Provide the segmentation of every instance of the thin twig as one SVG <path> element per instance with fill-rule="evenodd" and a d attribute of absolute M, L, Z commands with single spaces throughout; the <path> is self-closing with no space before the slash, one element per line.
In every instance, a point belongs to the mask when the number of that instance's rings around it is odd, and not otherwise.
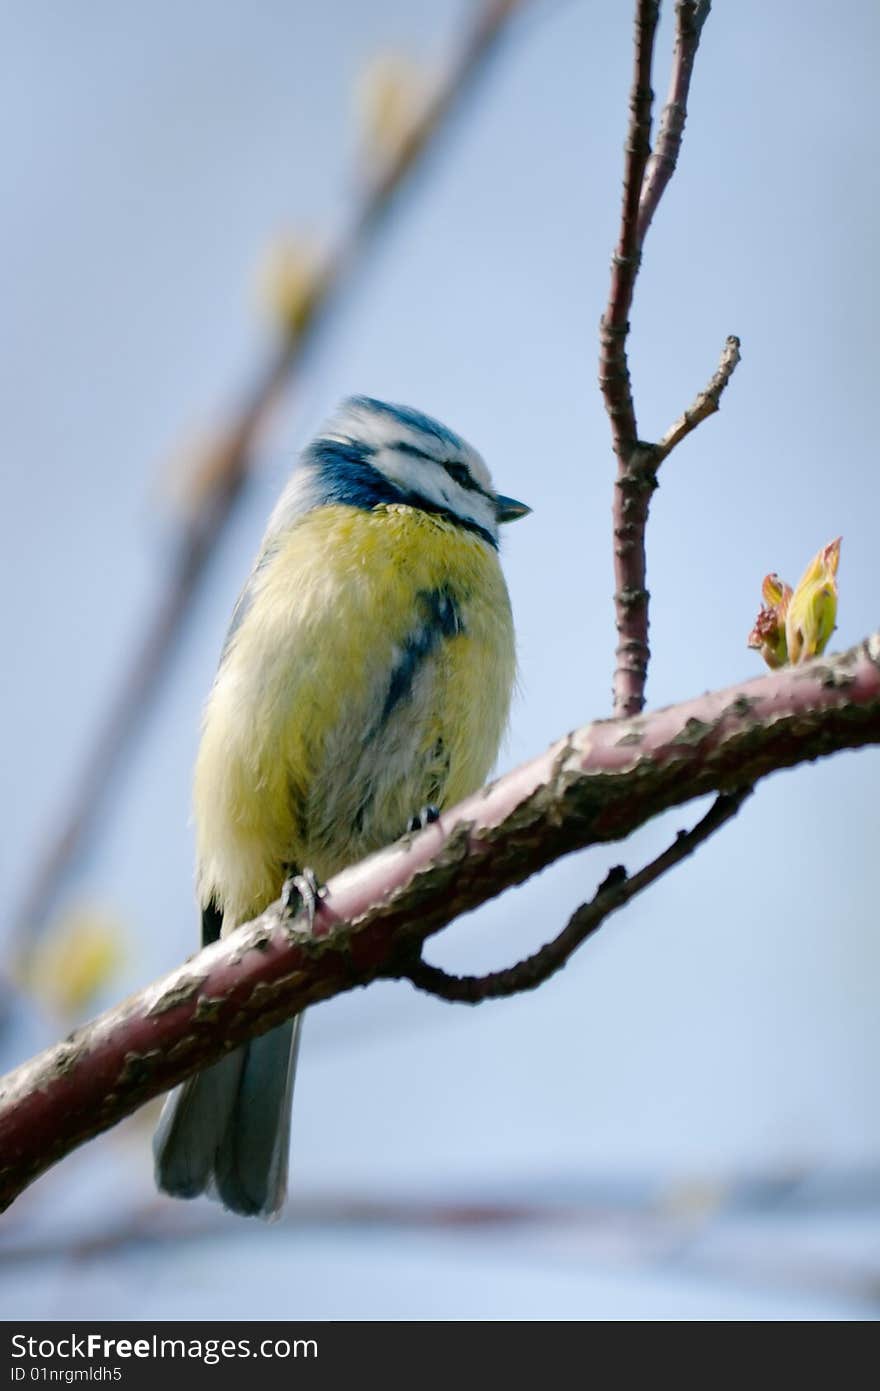
<path fill-rule="evenodd" d="M 607 1263 L 610 1236 L 613 1240 L 615 1265 L 645 1271 L 656 1270 L 658 1259 L 682 1273 L 714 1281 L 757 1281 L 762 1288 L 796 1289 L 864 1301 L 876 1312 L 879 1273 L 876 1258 L 847 1257 L 832 1244 L 813 1243 L 806 1259 L 801 1238 L 808 1222 L 829 1214 L 870 1222 L 875 1215 L 873 1173 L 868 1171 L 869 1196 L 854 1201 L 850 1193 L 838 1204 L 823 1201 L 821 1191 L 829 1172 L 787 1169 L 756 1174 L 750 1170 L 719 1183 L 716 1175 L 670 1183 L 650 1173 L 631 1179 L 622 1193 L 617 1173 L 590 1175 L 573 1196 L 568 1183 L 553 1184 L 554 1173 L 513 1195 L 493 1196 L 510 1183 L 490 1178 L 453 1198 L 445 1188 L 413 1198 L 346 1192 L 292 1198 L 272 1232 L 273 1246 L 286 1235 L 298 1244 L 307 1232 L 343 1229 L 348 1234 L 425 1230 L 452 1233 L 531 1231 L 530 1252 L 543 1235 L 556 1242 L 561 1225 L 565 1225 L 567 1258 L 575 1244 L 581 1259 Z M 57 1224 L 0 1244 L 0 1269 L 19 1280 L 26 1266 L 40 1271 L 100 1262 L 105 1273 L 111 1260 L 159 1252 L 166 1261 L 187 1260 L 200 1243 L 250 1241 L 254 1232 L 247 1223 L 231 1223 L 217 1205 L 179 1205 L 158 1197 L 102 1222 L 86 1211 L 76 1231 Z M 837 1181 L 850 1191 L 864 1176 L 843 1171 Z M 779 1212 L 785 1212 L 787 1238 L 780 1237 Z M 745 1237 L 730 1244 L 733 1223 Z M 810 1199 L 811 1184 L 820 1188 L 820 1197 Z"/>
<path fill-rule="evenodd" d="M 418 833 L 334 877 L 310 924 L 303 913 L 294 921 L 281 903 L 28 1062 L 0 1082 L 0 1208 L 7 1206 L 31 1180 L 71 1150 L 246 1039 L 261 1034 L 312 1004 L 397 972 L 424 940 L 458 917 L 574 850 L 622 839 L 654 816 L 701 795 L 754 784 L 766 774 L 843 749 L 880 743 L 880 632 L 847 653 L 817 659 L 632 720 L 596 722 L 566 736 L 543 754 L 494 782 Z"/>
<path fill-rule="evenodd" d="M 253 446 L 306 353 L 406 181 L 458 109 L 496 47 L 508 20 L 523 0 L 485 0 L 447 80 L 412 129 L 397 154 L 366 191 L 345 238 L 320 272 L 299 318 L 260 373 L 237 417 L 232 421 L 211 459 L 212 490 L 199 515 L 185 527 L 167 571 L 160 597 L 86 759 L 70 803 L 33 870 L 12 924 L 19 939 L 39 933 L 97 822 L 113 778 L 130 749 L 164 677 L 207 564 L 232 515 L 252 463 Z"/>
<path fill-rule="evenodd" d="M 741 359 L 739 338 L 731 334 L 727 339 L 720 359 L 719 366 L 707 385 L 697 396 L 692 404 L 670 428 L 655 447 L 654 456 L 656 466 L 666 458 L 678 444 L 706 418 L 720 409 L 720 399 Z"/>
<path fill-rule="evenodd" d="M 711 0 L 678 0 L 676 11 L 676 36 L 668 95 L 661 117 L 658 134 L 644 177 L 640 200 L 638 222 L 638 241 L 641 246 L 666 187 L 674 174 L 683 137 L 691 78 L 702 29 L 711 9 Z"/>
<path fill-rule="evenodd" d="M 592 900 L 578 908 L 557 937 L 514 966 L 479 976 L 456 976 L 420 959 L 399 974 L 421 990 L 444 1000 L 472 1004 L 507 997 L 536 988 L 565 966 L 575 951 L 616 911 L 682 861 L 736 814 L 753 789 L 745 788 L 718 796 L 710 809 L 691 831 L 679 833 L 674 841 L 662 854 L 629 878 L 621 865 L 612 869 Z"/>
<path fill-rule="evenodd" d="M 638 0 L 635 24 L 634 76 L 630 96 L 630 115 L 625 152 L 625 166 L 619 237 L 613 256 L 608 304 L 600 324 L 600 382 L 611 424 L 614 448 L 618 458 L 627 457 L 637 441 L 637 428 L 626 351 L 630 309 L 640 262 L 640 246 L 638 230 L 639 206 L 643 179 L 650 152 L 652 94 L 651 79 L 654 42 L 659 15 L 659 0 Z"/>

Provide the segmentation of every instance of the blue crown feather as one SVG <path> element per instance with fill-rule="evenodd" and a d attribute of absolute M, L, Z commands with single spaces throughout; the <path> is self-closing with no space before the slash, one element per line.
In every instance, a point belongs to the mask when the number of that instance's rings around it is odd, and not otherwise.
<path fill-rule="evenodd" d="M 465 442 L 454 432 L 440 422 L 413 408 L 398 404 L 385 402 L 366 396 L 353 396 L 346 399 L 342 406 L 343 413 L 349 409 L 388 418 L 404 427 L 435 439 L 447 448 L 460 452 L 466 449 Z"/>
<path fill-rule="evenodd" d="M 368 443 L 318 438 L 303 452 L 303 466 L 314 470 L 315 482 L 312 506 L 343 504 L 369 510 L 379 505 L 402 501 L 400 491 L 368 461 L 376 451 Z"/>

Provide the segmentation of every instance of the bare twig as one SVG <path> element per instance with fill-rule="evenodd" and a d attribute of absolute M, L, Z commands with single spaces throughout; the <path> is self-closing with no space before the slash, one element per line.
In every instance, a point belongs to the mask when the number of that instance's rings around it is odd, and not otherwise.
<path fill-rule="evenodd" d="M 343 241 L 318 274 L 296 322 L 260 372 L 241 409 L 212 454 L 210 474 L 211 492 L 199 515 L 185 527 L 172 558 L 155 613 L 148 624 L 83 767 L 70 804 L 35 867 L 13 921 L 19 939 L 40 931 L 59 893 L 94 828 L 113 777 L 121 765 L 162 682 L 208 560 L 231 517 L 249 471 L 254 443 L 277 405 L 282 389 L 287 386 L 364 254 L 401 188 L 459 109 L 495 49 L 508 21 L 523 0 L 486 0 L 478 8 L 474 24 L 445 83 L 403 141 L 395 158 L 385 166 L 368 189 Z"/>
<path fill-rule="evenodd" d="M 677 24 L 669 91 L 661 117 L 657 139 L 645 172 L 639 205 L 638 226 L 638 241 L 641 246 L 666 187 L 674 174 L 681 146 L 687 113 L 687 104 L 692 73 L 703 25 L 710 12 L 711 0 L 678 0 L 676 11 Z"/>
<path fill-rule="evenodd" d="M 477 1004 L 489 999 L 503 998 L 536 988 L 565 966 L 575 951 L 616 911 L 682 861 L 734 816 L 753 789 L 748 787 L 718 796 L 710 809 L 691 831 L 679 832 L 674 842 L 660 855 L 632 876 L 628 876 L 622 866 L 612 869 L 591 901 L 580 906 L 557 937 L 514 966 L 479 976 L 455 976 L 421 959 L 401 972 L 401 976 L 426 992 L 448 1001 Z"/>
<path fill-rule="evenodd" d="M 805 663 L 629 721 L 604 720 L 567 736 L 539 757 L 490 785 L 422 831 L 332 879 L 310 931 L 302 918 L 291 923 L 281 903 L 7 1076 L 0 1088 L 0 1206 L 8 1206 L 28 1183 L 66 1153 L 248 1037 L 260 1034 L 307 1006 L 382 976 L 399 974 L 421 942 L 456 918 L 574 849 L 621 839 L 652 817 L 699 795 L 750 786 L 767 773 L 843 749 L 880 742 L 880 638 L 880 632 L 850 652 Z"/>
<path fill-rule="evenodd" d="M 740 359 L 740 340 L 732 334 L 727 339 L 720 359 L 719 366 L 708 384 L 689 407 L 664 435 L 655 448 L 654 455 L 655 467 L 666 458 L 679 443 L 706 418 L 719 410 L 721 397 Z"/>
<path fill-rule="evenodd" d="M 615 715 L 634 715 L 643 708 L 649 656 L 649 596 L 646 580 L 645 535 L 651 496 L 657 485 L 657 469 L 663 456 L 654 445 L 639 441 L 627 356 L 629 319 L 645 235 L 676 166 L 684 128 L 691 77 L 702 28 L 710 8 L 709 0 L 678 0 L 676 8 L 676 38 L 669 94 L 653 153 L 650 148 L 652 94 L 650 87 L 653 48 L 659 5 L 637 0 L 635 38 L 635 69 L 626 152 L 620 234 L 613 261 L 608 305 L 601 321 L 599 379 L 610 423 L 617 468 L 613 513 L 614 543 L 615 613 L 618 638 L 613 689 Z"/>
<path fill-rule="evenodd" d="M 633 83 L 630 95 L 630 117 L 625 152 L 625 166 L 620 228 L 618 242 L 613 256 L 608 304 L 600 324 L 600 381 L 611 425 L 614 449 L 618 458 L 627 458 L 637 442 L 637 429 L 626 351 L 630 309 L 640 262 L 641 249 L 638 231 L 639 205 L 643 179 L 650 152 L 652 94 L 651 77 L 654 40 L 659 14 L 659 0 L 637 0 Z"/>

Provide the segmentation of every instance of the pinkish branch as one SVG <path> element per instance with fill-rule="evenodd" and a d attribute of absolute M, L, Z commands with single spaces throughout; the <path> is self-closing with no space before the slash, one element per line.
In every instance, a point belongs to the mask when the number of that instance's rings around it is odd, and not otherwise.
<path fill-rule="evenodd" d="M 600 382 L 611 424 L 614 449 L 618 458 L 628 458 L 637 441 L 637 427 L 626 352 L 630 310 L 640 262 L 641 247 L 638 230 L 639 207 L 643 180 L 650 153 L 652 93 L 651 80 L 654 41 L 659 14 L 659 0 L 637 0 L 635 27 L 634 75 L 630 96 L 630 115 L 625 152 L 625 166 L 619 237 L 612 260 L 611 280 L 608 303 L 600 324 Z"/>
<path fill-rule="evenodd" d="M 654 468 L 658 466 L 678 444 L 706 418 L 720 409 L 720 399 L 741 359 L 739 338 L 731 334 L 727 339 L 721 357 L 718 368 L 703 391 L 699 393 L 692 404 L 670 428 L 655 447 L 653 454 Z"/>
<path fill-rule="evenodd" d="M 8 1075 L 0 1085 L 0 1207 L 8 1206 L 31 1180 L 82 1142 L 113 1125 L 148 1100 L 221 1056 L 227 1049 L 315 1003 L 382 976 L 399 976 L 423 941 L 453 920 L 573 850 L 621 839 L 661 812 L 713 791 L 725 793 L 752 784 L 768 773 L 842 749 L 880 743 L 880 638 L 880 632 L 850 652 L 805 663 L 644 716 L 589 724 L 440 817 L 438 822 L 332 879 L 309 931 L 302 918 L 291 920 L 280 904 Z"/>
<path fill-rule="evenodd" d="M 710 12 L 711 0 L 679 0 L 676 9 L 676 33 L 669 90 L 661 117 L 657 139 L 646 169 L 640 196 L 638 220 L 638 241 L 641 246 L 663 194 L 675 171 L 683 137 L 691 78 L 703 26 Z"/>

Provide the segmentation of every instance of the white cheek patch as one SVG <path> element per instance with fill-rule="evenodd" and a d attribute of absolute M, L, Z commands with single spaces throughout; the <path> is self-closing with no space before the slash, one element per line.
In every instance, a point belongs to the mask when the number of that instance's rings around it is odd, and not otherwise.
<path fill-rule="evenodd" d="M 427 459 L 411 457 L 389 446 L 377 451 L 372 461 L 373 466 L 404 491 L 448 512 L 466 522 L 471 522 L 489 533 L 493 538 L 497 537 L 497 518 L 492 500 L 474 489 L 465 489 L 455 482 L 440 463 Z"/>
<path fill-rule="evenodd" d="M 493 542 L 497 541 L 498 521 L 491 477 L 482 457 L 463 441 L 438 427 L 432 431 L 421 431 L 390 407 L 354 398 L 329 423 L 317 441 L 334 441 L 360 453 L 359 466 L 374 470 L 415 503 L 421 498 L 428 508 L 436 508 L 486 532 Z M 288 482 L 270 518 L 264 538 L 263 548 L 323 500 L 318 469 L 308 466 L 297 470 Z M 447 470 L 446 464 L 467 468 L 477 487 L 462 487 Z M 355 487 L 354 505 L 365 505 Z"/>

